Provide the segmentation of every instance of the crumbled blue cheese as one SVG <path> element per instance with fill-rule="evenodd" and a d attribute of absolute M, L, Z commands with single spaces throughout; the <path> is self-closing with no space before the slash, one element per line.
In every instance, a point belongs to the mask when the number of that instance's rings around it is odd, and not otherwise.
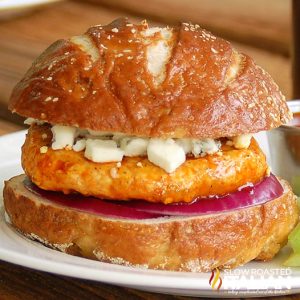
<path fill-rule="evenodd" d="M 84 150 L 86 147 L 86 139 L 78 139 L 75 143 L 72 148 L 75 152 L 79 152 Z"/>
<path fill-rule="evenodd" d="M 192 143 L 192 139 L 184 138 L 180 139 L 176 139 L 176 143 L 184 150 L 185 154 L 192 153 L 192 148 L 193 150 Z"/>
<path fill-rule="evenodd" d="M 248 148 L 251 142 L 252 134 L 243 134 L 232 138 L 233 146 L 238 149 L 243 149 Z"/>
<path fill-rule="evenodd" d="M 25 118 L 24 124 L 27 125 L 37 124 L 38 125 L 43 125 L 44 123 L 44 121 L 41 121 L 37 119 L 31 118 L 27 118 L 26 120 Z"/>
<path fill-rule="evenodd" d="M 195 157 L 204 156 L 207 154 L 212 154 L 218 152 L 221 146 L 221 145 L 220 141 L 208 138 L 203 140 L 195 139 L 181 138 L 183 139 L 176 139 L 176 143 L 181 147 L 183 148 L 185 153 L 188 154 L 188 153 L 192 153 Z"/>
<path fill-rule="evenodd" d="M 221 146 L 221 142 L 220 141 L 208 138 L 206 139 L 200 140 L 192 139 L 191 144 L 192 144 L 192 148 L 191 152 L 195 157 L 204 156 L 207 154 L 212 154 L 218 152 Z"/>
<path fill-rule="evenodd" d="M 169 139 L 163 140 L 165 139 L 151 138 L 147 148 L 148 159 L 149 161 L 165 170 L 166 172 L 170 173 L 176 170 L 180 165 L 184 163 L 186 159 L 186 155 L 184 149 L 177 144 L 173 139 Z"/>
<path fill-rule="evenodd" d="M 87 138 L 86 143 L 85 154 L 84 152 L 85 157 L 93 161 L 94 162 L 100 163 L 109 162 L 115 162 L 122 161 L 124 155 L 124 151 L 117 147 L 117 143 L 112 140 L 88 139 Z"/>
<path fill-rule="evenodd" d="M 53 136 L 53 138 L 52 149 L 56 150 L 63 149 L 67 147 L 71 149 L 73 146 L 76 134 L 76 129 L 75 127 L 59 125 L 54 125 L 51 129 Z"/>
<path fill-rule="evenodd" d="M 125 156 L 133 157 L 136 156 L 145 156 L 147 153 L 147 149 L 149 141 L 149 139 L 142 138 L 138 138 L 126 137 L 124 138 L 122 138 L 120 142 L 120 147 L 124 152 Z"/>
<path fill-rule="evenodd" d="M 192 155 L 195 157 L 202 157 L 208 154 L 218 153 L 221 146 L 221 141 L 208 138 L 200 140 L 184 138 L 180 139 L 172 139 L 146 138 L 131 136 L 121 133 L 105 132 L 89 130 L 85 130 L 70 126 L 54 125 L 52 128 L 53 138 L 52 149 L 56 150 L 65 148 L 72 149 L 77 152 L 84 151 L 84 156 L 89 160 L 100 163 L 109 162 L 121 162 L 124 156 L 132 157 L 139 156 L 147 156 L 149 161 L 163 169 L 169 173 L 174 172 L 180 165 L 184 163 L 186 159 L 186 155 Z M 231 138 L 230 142 L 238 149 L 247 148 L 250 143 L 252 135 L 249 134 Z"/>

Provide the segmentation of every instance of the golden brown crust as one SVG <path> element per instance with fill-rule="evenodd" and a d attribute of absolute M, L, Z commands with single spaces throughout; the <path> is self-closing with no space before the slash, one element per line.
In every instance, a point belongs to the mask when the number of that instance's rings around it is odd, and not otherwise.
<path fill-rule="evenodd" d="M 45 120 L 51 123 L 77 126 L 94 130 L 115 131 L 142 136 L 216 138 L 256 132 L 273 128 L 287 122 L 291 118 L 283 96 L 270 76 L 253 62 L 251 58 L 234 50 L 229 42 L 215 36 L 197 26 L 184 24 L 172 29 L 173 34 L 168 43 L 171 48 L 171 57 L 167 60 L 165 78 L 158 86 L 147 66 L 146 54 L 149 43 L 155 43 L 159 38 L 159 33 L 147 38 L 141 33 L 147 28 L 147 24 L 128 26 L 128 20 L 120 19 L 106 26 L 96 26 L 89 29 L 83 38 L 91 43 L 85 50 L 71 39 L 58 41 L 48 48 L 34 63 L 23 79 L 14 87 L 9 106 L 12 111 L 24 116 Z"/>
<path fill-rule="evenodd" d="M 121 219 L 110 219 L 56 205 L 33 194 L 24 188 L 23 181 L 25 176 L 21 175 L 6 182 L 4 190 L 4 203 L 6 211 L 13 225 L 26 235 L 52 247 L 71 254 L 113 263 L 167 270 L 190 271 L 198 272 L 203 271 L 209 271 L 217 267 L 222 268 L 232 268 L 256 258 L 261 259 L 271 259 L 278 251 L 281 245 L 285 243 L 288 235 L 298 221 L 298 210 L 296 199 L 287 183 L 282 180 L 281 182 L 285 190 L 282 196 L 263 205 L 256 206 L 227 213 L 189 218 L 165 218 L 138 221 Z"/>
<path fill-rule="evenodd" d="M 76 152 L 68 150 L 51 150 L 52 133 L 47 125 L 41 126 L 33 125 L 29 130 L 22 151 L 22 165 L 28 177 L 37 185 L 43 189 L 68 193 L 76 191 L 81 194 L 104 198 L 125 200 L 132 199 L 143 199 L 148 201 L 168 203 L 177 202 L 191 202 L 197 197 L 212 195 L 221 195 L 235 191 L 241 186 L 249 182 L 256 183 L 265 177 L 268 168 L 265 157 L 254 139 L 248 149 L 237 150 L 229 146 L 223 145 L 221 153 L 198 158 L 189 158 L 175 171 L 171 174 L 166 173 L 163 169 L 153 164 L 145 157 L 125 157 L 118 168 L 116 163 L 95 163 L 85 158 L 83 152 Z M 40 147 L 49 146 L 47 153 L 40 153 Z M 112 176 L 112 168 L 117 174 Z M 137 166 L 138 162 L 142 163 L 142 167 Z M 46 134 L 47 138 L 43 138 Z"/>

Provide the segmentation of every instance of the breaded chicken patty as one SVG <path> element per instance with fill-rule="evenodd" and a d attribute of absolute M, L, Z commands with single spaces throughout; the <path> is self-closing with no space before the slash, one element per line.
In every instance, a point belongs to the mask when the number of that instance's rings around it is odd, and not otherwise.
<path fill-rule="evenodd" d="M 249 148 L 239 150 L 227 145 L 222 145 L 222 152 L 197 158 L 189 158 L 171 174 L 167 173 L 159 167 L 154 165 L 145 157 L 124 157 L 120 166 L 116 163 L 95 163 L 84 157 L 84 153 L 66 149 L 60 150 L 51 150 L 52 133 L 49 125 L 31 125 L 22 149 L 22 165 L 28 177 L 40 188 L 53 191 L 61 191 L 67 194 L 77 192 L 83 195 L 100 198 L 122 200 L 141 199 L 151 202 L 173 203 L 178 202 L 191 202 L 197 198 L 212 195 L 221 195 L 233 192 L 249 182 L 255 183 L 259 181 L 266 175 L 268 167 L 265 158 L 256 141 L 252 139 Z"/>

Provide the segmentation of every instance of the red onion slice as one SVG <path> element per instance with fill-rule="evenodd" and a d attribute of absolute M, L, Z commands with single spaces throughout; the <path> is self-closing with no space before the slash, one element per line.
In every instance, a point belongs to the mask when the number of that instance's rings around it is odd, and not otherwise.
<path fill-rule="evenodd" d="M 119 201 L 106 201 L 92 197 L 85 197 L 81 195 L 77 194 L 72 194 L 66 195 L 62 193 L 43 190 L 39 188 L 30 181 L 25 179 L 24 185 L 28 190 L 41 197 L 49 201 L 53 202 L 57 204 L 71 208 L 104 216 L 114 218 L 114 217 L 130 219 L 149 219 L 154 218 L 161 217 L 161 214 L 150 213 L 142 211 L 123 205 L 122 206 L 123 202 Z"/>
<path fill-rule="evenodd" d="M 194 216 L 208 214 L 212 214 L 235 210 L 265 203 L 279 197 L 283 194 L 283 189 L 280 183 L 272 173 L 270 176 L 253 186 L 246 186 L 235 192 L 221 197 L 215 196 L 208 198 L 200 198 L 191 203 L 180 203 L 172 204 L 152 203 L 140 200 L 126 201 L 117 201 L 103 200 L 91 197 L 86 197 L 77 194 L 65 195 L 61 193 L 42 190 L 28 180 L 24 180 L 24 184 L 27 189 L 41 197 L 61 205 L 84 211 L 89 212 L 108 217 L 114 217 L 130 219 L 148 219 L 169 216 Z"/>
<path fill-rule="evenodd" d="M 262 181 L 253 186 L 247 186 L 233 193 L 220 197 L 216 196 L 208 198 L 200 198 L 191 203 L 177 203 L 165 205 L 160 203 L 151 203 L 144 201 L 132 201 L 126 205 L 138 210 L 150 213 L 155 213 L 172 216 L 193 216 L 198 215 L 218 213 L 227 211 L 240 209 L 256 205 L 262 204 L 277 198 L 283 194 L 283 189 L 280 183 L 272 173 L 269 177 L 265 177 Z"/>

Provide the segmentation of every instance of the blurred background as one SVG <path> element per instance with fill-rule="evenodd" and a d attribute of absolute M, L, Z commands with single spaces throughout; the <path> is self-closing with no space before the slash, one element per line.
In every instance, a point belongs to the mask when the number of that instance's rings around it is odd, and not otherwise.
<path fill-rule="evenodd" d="M 175 24 L 180 21 L 188 21 L 196 23 L 218 35 L 232 41 L 236 48 L 254 58 L 256 62 L 268 71 L 278 84 L 288 100 L 292 98 L 291 54 L 292 30 L 291 1 L 287 0 L 222 0 L 90 0 L 86 1 L 56 0 L 0 0 L 0 134 L 11 132 L 22 127 L 22 119 L 12 115 L 6 108 L 12 88 L 22 77 L 33 61 L 45 48 L 55 40 L 83 33 L 90 25 L 108 23 L 121 16 L 128 16 L 132 22 L 137 22 L 146 18 L 151 25 L 170 24 Z"/>

